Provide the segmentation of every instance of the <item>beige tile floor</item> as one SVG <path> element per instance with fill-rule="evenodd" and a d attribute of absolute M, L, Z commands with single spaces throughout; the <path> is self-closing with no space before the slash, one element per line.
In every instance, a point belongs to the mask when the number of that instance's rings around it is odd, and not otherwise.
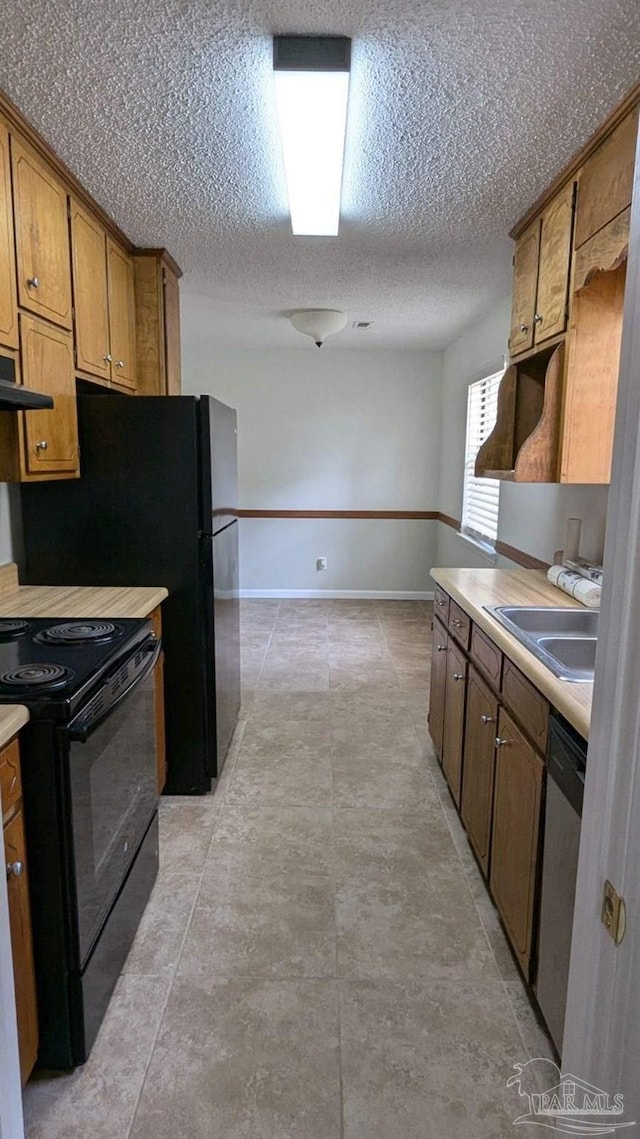
<path fill-rule="evenodd" d="M 550 1053 L 549 1042 L 536 1020 L 431 750 L 427 733 L 431 608 L 418 602 L 254 601 L 242 605 L 244 697 L 241 721 L 216 794 L 204 799 L 163 799 L 161 806 L 161 873 L 91 1057 L 75 1074 L 35 1081 L 25 1091 L 27 1139 L 390 1139 L 498 1139 L 515 1134 L 513 1121 L 526 1107 L 505 1085 L 515 1062 Z"/>

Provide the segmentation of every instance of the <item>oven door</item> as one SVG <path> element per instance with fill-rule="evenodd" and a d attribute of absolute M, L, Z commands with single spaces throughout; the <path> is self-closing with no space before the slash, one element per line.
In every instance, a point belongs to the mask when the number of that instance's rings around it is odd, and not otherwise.
<path fill-rule="evenodd" d="M 75 881 L 78 966 L 82 969 L 143 838 L 158 802 L 155 729 L 154 677 L 161 649 L 161 642 L 151 638 L 119 665 L 64 731 L 68 741 L 68 769 L 73 873 Z"/>

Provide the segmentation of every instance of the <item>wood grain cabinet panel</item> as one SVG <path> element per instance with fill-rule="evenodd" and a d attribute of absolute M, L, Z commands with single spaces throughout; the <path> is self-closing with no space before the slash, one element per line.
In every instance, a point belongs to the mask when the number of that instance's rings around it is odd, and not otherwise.
<path fill-rule="evenodd" d="M 516 355 L 530 349 L 534 342 L 534 322 L 538 277 L 538 268 L 540 248 L 540 220 L 538 217 L 517 241 L 513 261 L 513 288 L 511 324 L 509 342 L 511 355 Z"/>
<path fill-rule="evenodd" d="M 23 384 L 54 397 L 54 409 L 23 412 L 26 476 L 62 472 L 79 473 L 77 420 L 75 394 L 73 346 L 72 335 L 35 318 L 22 314 L 20 320 L 23 375 Z"/>
<path fill-rule="evenodd" d="M 75 324 L 76 363 L 78 369 L 106 381 L 111 379 L 111 362 L 106 257 L 106 236 L 103 226 L 72 198 L 70 208 L 70 214 Z"/>
<path fill-rule="evenodd" d="M 433 627 L 432 662 L 430 679 L 429 730 L 437 758 L 441 763 L 444 722 L 444 718 L 448 637 L 447 633 L 443 625 L 438 620 L 434 620 Z"/>
<path fill-rule="evenodd" d="M 490 683 L 497 692 L 500 688 L 503 662 L 503 655 L 501 651 L 493 642 L 475 623 L 472 630 L 470 650 L 470 657 L 478 669 Z"/>
<path fill-rule="evenodd" d="M 124 388 L 136 390 L 135 344 L 135 305 L 133 263 L 128 254 L 111 239 L 107 237 L 107 267 L 108 301 L 111 355 L 111 377 L 113 383 Z"/>
<path fill-rule="evenodd" d="M 137 385 L 140 395 L 179 395 L 181 391 L 180 307 L 179 272 L 164 250 L 148 250 L 134 255 L 134 267 L 136 318 Z"/>
<path fill-rule="evenodd" d="M 27 1080 L 36 1062 L 38 1047 L 38 1024 L 27 868 L 27 860 L 23 816 L 19 810 L 4 828 L 4 852 L 7 869 L 7 885 L 16 1006 L 21 1077 L 24 1084 Z M 8 872 L 9 866 L 20 872 Z"/>
<path fill-rule="evenodd" d="M 575 183 L 571 182 L 549 204 L 542 215 L 539 263 L 534 338 L 536 345 L 564 332 L 566 327 L 572 240 Z"/>
<path fill-rule="evenodd" d="M 66 190 L 53 173 L 31 150 L 12 137 L 11 147 L 18 286 L 18 298 L 20 306 L 67 329 L 72 328 L 72 292 L 67 200 Z"/>
<path fill-rule="evenodd" d="M 0 343 L 8 347 L 18 348 L 18 329 L 14 231 L 12 205 L 11 171 L 8 130 L 0 120 Z"/>
<path fill-rule="evenodd" d="M 578 186 L 575 240 L 575 247 L 579 248 L 596 233 L 630 205 L 632 196 L 638 126 L 638 110 L 636 106 L 604 140 L 583 167 Z"/>
<path fill-rule="evenodd" d="M 489 870 L 495 763 L 495 740 L 498 716 L 498 701 L 472 666 L 468 674 L 463 773 L 461 800 L 461 816 L 481 867 L 486 878 Z"/>
<path fill-rule="evenodd" d="M 180 301 L 179 280 L 176 274 L 164 265 L 162 271 L 164 308 L 164 316 L 165 394 L 170 395 L 181 395 L 181 347 L 180 324 Z"/>
<path fill-rule="evenodd" d="M 541 753 L 546 754 L 550 706 L 546 699 L 516 667 L 510 660 L 505 659 L 502 687 L 503 702 L 507 704 L 526 733 Z"/>
<path fill-rule="evenodd" d="M 465 704 L 467 661 L 463 653 L 449 637 L 447 655 L 444 718 L 442 750 L 442 768 L 457 806 L 460 804 L 462 773 Z"/>
<path fill-rule="evenodd" d="M 456 604 L 453 600 L 450 600 L 449 608 L 448 629 L 453 636 L 464 649 L 468 649 L 471 635 L 471 620 L 461 607 Z"/>
<path fill-rule="evenodd" d="M 3 818 L 8 815 L 21 799 L 22 793 L 19 747 L 18 741 L 14 740 L 0 752 L 0 795 L 2 806 Z"/>
<path fill-rule="evenodd" d="M 536 896 L 541 809 L 545 768 L 542 759 L 524 737 L 506 711 L 502 708 L 499 713 L 495 782 L 490 880 L 491 891 L 524 975 L 529 981 Z"/>

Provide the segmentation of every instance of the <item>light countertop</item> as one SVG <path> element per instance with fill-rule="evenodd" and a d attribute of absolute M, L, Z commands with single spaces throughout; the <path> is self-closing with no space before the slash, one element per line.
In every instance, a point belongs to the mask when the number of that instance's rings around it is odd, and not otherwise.
<path fill-rule="evenodd" d="M 485 611 L 484 606 L 512 605 L 584 608 L 572 598 L 549 583 L 543 571 L 523 569 L 506 570 L 500 569 L 436 568 L 430 571 L 433 578 L 491 638 L 505 654 L 585 739 L 589 734 L 593 684 L 560 681 L 490 614 Z"/>
<path fill-rule="evenodd" d="M 29 713 L 27 708 L 21 705 L 0 705 L 0 748 L 4 747 L 29 720 Z"/>
<path fill-rule="evenodd" d="M 31 586 L 19 586 L 16 566 L 12 563 L 0 567 L 0 617 L 80 619 L 85 618 L 106 619 L 129 618 L 145 618 L 169 596 L 165 587 Z"/>

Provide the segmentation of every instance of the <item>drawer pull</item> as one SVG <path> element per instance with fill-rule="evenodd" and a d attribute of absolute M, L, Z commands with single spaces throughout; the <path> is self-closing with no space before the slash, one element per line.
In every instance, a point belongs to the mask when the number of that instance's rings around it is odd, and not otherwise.
<path fill-rule="evenodd" d="M 511 742 L 510 740 L 501 738 L 496 736 L 495 741 L 495 746 L 498 748 L 506 746 Z"/>
<path fill-rule="evenodd" d="M 446 652 L 446 646 L 440 645 L 437 646 L 437 651 L 440 652 Z"/>
<path fill-rule="evenodd" d="M 48 449 L 48 442 L 45 440 L 40 440 L 36 442 L 36 450 L 40 451 L 44 451 Z"/>
<path fill-rule="evenodd" d="M 488 725 L 494 723 L 496 718 L 482 714 L 480 718 L 483 725 Z"/>
<path fill-rule="evenodd" d="M 26 283 L 29 288 L 36 289 L 40 288 L 40 282 L 39 277 L 35 276 L 31 278 L 28 278 Z"/>
<path fill-rule="evenodd" d="M 438 606 L 442 608 L 445 604 L 445 602 L 442 598 L 438 597 L 436 597 L 435 601 Z"/>
<path fill-rule="evenodd" d="M 11 877 L 21 877 L 24 871 L 24 864 L 21 860 L 6 864 L 6 873 L 7 879 Z"/>
<path fill-rule="evenodd" d="M 451 623 L 454 627 L 459 629 L 463 627 L 463 623 L 460 620 L 456 619 L 452 619 Z"/>
<path fill-rule="evenodd" d="M 455 681 L 459 681 L 464 680 L 465 676 L 465 674 L 455 673 L 453 675 L 453 680 Z"/>

